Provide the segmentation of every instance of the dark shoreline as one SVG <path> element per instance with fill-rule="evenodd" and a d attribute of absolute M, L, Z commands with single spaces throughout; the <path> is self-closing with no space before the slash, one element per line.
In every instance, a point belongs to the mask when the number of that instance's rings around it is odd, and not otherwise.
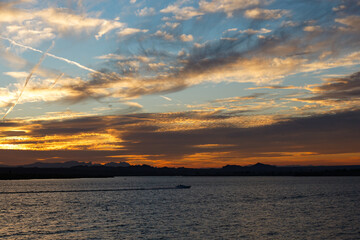
<path fill-rule="evenodd" d="M 78 166 L 67 168 L 50 168 L 28 167 L 0 167 L 0 180 L 31 179 L 46 179 L 89 178 L 101 178 L 123 176 L 360 176 L 360 165 L 350 166 L 301 166 L 291 167 L 287 166 L 283 167 L 260 164 L 256 165 L 243 167 L 241 166 L 226 166 L 222 168 L 210 168 L 206 169 L 186 168 L 167 168 L 169 167 L 158 168 L 145 165 L 139 166 L 119 167 L 97 166 Z"/>

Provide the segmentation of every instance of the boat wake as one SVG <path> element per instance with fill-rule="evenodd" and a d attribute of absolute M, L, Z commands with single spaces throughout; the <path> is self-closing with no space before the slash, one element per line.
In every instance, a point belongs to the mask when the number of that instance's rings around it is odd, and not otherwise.
<path fill-rule="evenodd" d="M 179 185 L 175 187 L 166 187 L 146 188 L 133 188 L 113 189 L 90 189 L 70 190 L 54 190 L 34 191 L 21 191 L 15 192 L 17 191 L 5 192 L 0 192 L 0 194 L 37 194 L 56 193 L 72 193 L 91 192 L 111 192 L 130 191 L 137 191 L 156 190 L 163 190 L 180 189 L 189 188 L 188 186 L 184 187 L 178 187 L 181 185 Z"/>

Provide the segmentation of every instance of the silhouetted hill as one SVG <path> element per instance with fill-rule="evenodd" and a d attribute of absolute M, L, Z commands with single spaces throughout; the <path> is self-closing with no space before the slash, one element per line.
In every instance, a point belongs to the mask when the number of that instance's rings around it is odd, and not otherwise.
<path fill-rule="evenodd" d="M 237 165 L 227 165 L 222 168 L 222 169 L 231 170 L 229 169 L 235 170 L 244 168 L 244 167 Z"/>
<path fill-rule="evenodd" d="M 37 162 L 27 165 L 23 165 L 22 167 L 27 168 L 68 168 L 76 166 L 91 166 L 92 164 L 91 162 L 87 163 L 85 162 L 71 161 L 67 161 L 69 162 L 57 163 Z"/>
<path fill-rule="evenodd" d="M 106 163 L 105 166 L 108 167 L 129 167 L 130 165 L 129 163 L 125 162 L 121 162 L 117 163 L 113 162 L 109 162 L 111 163 Z"/>
<path fill-rule="evenodd" d="M 246 166 L 228 165 L 221 168 L 209 168 L 205 169 L 187 168 L 182 167 L 178 168 L 173 168 L 165 167 L 159 168 L 146 165 L 130 165 L 127 163 L 111 163 L 104 165 L 100 165 L 89 163 L 78 162 L 57 163 L 36 163 L 24 166 L 16 167 L 0 167 L 0 179 L 23 179 L 46 178 L 85 178 L 127 176 L 360 176 L 360 165 L 354 166 L 276 166 L 259 163 L 254 165 Z"/>
<path fill-rule="evenodd" d="M 266 169 L 264 168 L 268 169 L 272 168 L 276 168 L 276 166 L 265 164 L 261 163 L 257 163 L 255 164 L 247 167 L 251 168 Z"/>
<path fill-rule="evenodd" d="M 66 161 L 68 162 L 58 163 L 39 162 L 31 163 L 33 164 L 23 165 L 19 167 L 30 168 L 69 168 L 79 166 L 102 166 L 99 164 L 94 164 L 90 162 Z M 119 163 L 114 162 L 110 162 L 110 163 L 105 164 L 105 166 L 110 167 L 127 167 L 131 165 L 125 162 L 117 162 Z M 8 166 L 2 166 L 5 167 L 10 167 Z"/>

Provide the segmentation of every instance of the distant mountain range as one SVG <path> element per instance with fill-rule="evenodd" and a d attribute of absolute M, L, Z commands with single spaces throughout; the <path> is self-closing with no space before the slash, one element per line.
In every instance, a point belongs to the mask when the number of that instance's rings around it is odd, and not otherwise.
<path fill-rule="evenodd" d="M 0 165 L 0 168 L 7 168 L 11 167 L 12 168 L 16 167 L 29 168 L 68 168 L 82 166 L 92 167 L 95 166 L 102 167 L 100 166 L 111 167 L 128 167 L 132 166 L 129 163 L 125 162 L 110 162 L 103 165 L 90 162 L 70 161 L 66 161 L 68 162 L 58 162 L 54 163 L 44 162 L 37 162 L 29 164 L 23 165 L 14 166 L 4 165 Z M 243 167 L 250 168 L 274 168 L 277 166 L 260 163 L 255 163 L 257 164 L 245 166 L 233 165 L 227 165 L 222 168 L 226 169 L 230 169 L 245 168 Z"/>
<path fill-rule="evenodd" d="M 225 169 L 234 169 L 249 168 L 253 168 L 262 169 L 266 168 L 267 169 L 271 168 L 275 168 L 278 166 L 270 165 L 261 163 L 257 163 L 253 165 L 244 166 L 234 165 L 227 165 L 222 168 Z"/>
<path fill-rule="evenodd" d="M 121 162 L 117 163 L 113 162 L 104 165 L 74 161 L 60 163 L 52 163 L 38 162 L 31 164 L 20 166 L 0 166 L 0 179 L 25 179 L 48 178 L 89 178 L 104 177 L 127 176 L 360 176 L 360 165 L 350 166 L 277 166 L 260 163 L 248 166 L 228 165 L 221 168 L 187 168 L 181 167 L 177 168 L 163 167 L 160 168 L 147 165 L 131 165 L 125 162 Z"/>
<path fill-rule="evenodd" d="M 129 163 L 125 162 L 117 162 L 119 163 L 113 162 L 107 163 L 104 165 L 98 164 L 94 164 L 90 162 L 68 161 L 66 162 L 49 163 L 47 162 L 36 162 L 31 164 L 23 165 L 16 166 L 16 167 L 31 168 L 69 168 L 79 166 L 89 166 L 87 167 L 96 166 L 117 167 L 129 167 L 130 165 Z M 12 166 L 0 165 L 0 167 L 15 167 L 13 166 Z"/>

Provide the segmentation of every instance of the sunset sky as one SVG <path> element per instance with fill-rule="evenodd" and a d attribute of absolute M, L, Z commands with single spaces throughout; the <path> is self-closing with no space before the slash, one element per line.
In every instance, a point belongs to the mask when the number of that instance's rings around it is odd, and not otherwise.
<path fill-rule="evenodd" d="M 42 161 L 50 162 L 81 161 L 100 163 L 125 161 L 131 164 L 148 164 L 153 166 L 220 167 L 229 164 L 246 165 L 258 162 L 280 165 L 339 165 L 360 164 L 360 1 L 350 0 L 178 0 L 94 0 L 62 1 L 19 0 L 0 2 L 0 139 L 0 165 L 18 165 Z"/>

